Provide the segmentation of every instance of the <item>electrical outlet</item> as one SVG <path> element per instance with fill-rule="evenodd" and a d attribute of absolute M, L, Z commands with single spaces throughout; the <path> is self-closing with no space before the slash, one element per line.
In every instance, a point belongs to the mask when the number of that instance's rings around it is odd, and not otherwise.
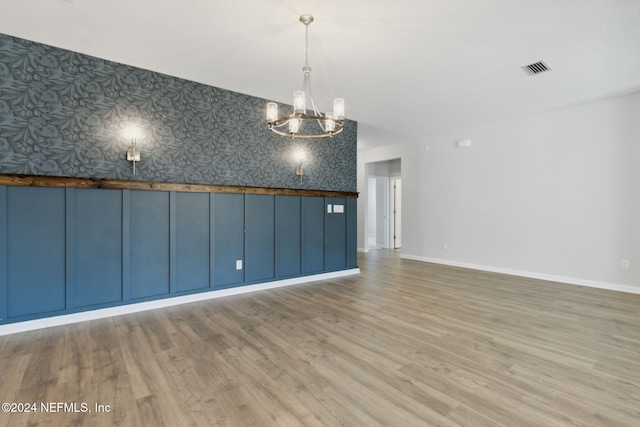
<path fill-rule="evenodd" d="M 620 267 L 623 269 L 628 269 L 629 267 L 629 261 L 626 259 L 622 259 L 620 262 Z"/>
<path fill-rule="evenodd" d="M 242 260 L 236 260 L 236 270 L 242 270 L 242 264 L 243 264 Z"/>
<path fill-rule="evenodd" d="M 448 249 L 448 245 L 447 243 L 443 243 L 442 247 L 444 251 L 447 251 Z"/>

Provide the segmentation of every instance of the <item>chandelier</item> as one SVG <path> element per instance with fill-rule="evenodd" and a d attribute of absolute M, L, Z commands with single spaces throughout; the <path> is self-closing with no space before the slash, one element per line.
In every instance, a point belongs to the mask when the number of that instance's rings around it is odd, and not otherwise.
<path fill-rule="evenodd" d="M 278 118 L 278 106 L 274 101 L 267 104 L 267 127 L 278 135 L 305 139 L 331 137 L 341 133 L 344 129 L 344 99 L 340 98 L 334 99 L 333 112 L 328 112 L 324 116 L 319 111 L 313 99 L 311 91 L 311 69 L 308 63 L 308 34 L 309 26 L 314 20 L 312 15 L 307 14 L 300 16 L 300 22 L 305 25 L 305 64 L 303 68 L 303 82 L 302 89 L 293 93 L 293 115 Z M 309 107 L 310 114 L 306 114 Z"/>

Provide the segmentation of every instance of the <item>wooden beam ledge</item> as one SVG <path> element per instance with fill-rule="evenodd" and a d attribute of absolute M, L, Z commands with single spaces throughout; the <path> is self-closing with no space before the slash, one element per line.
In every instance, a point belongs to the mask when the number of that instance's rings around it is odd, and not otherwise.
<path fill-rule="evenodd" d="M 100 179 L 34 175 L 6 174 L 0 174 L 0 185 L 13 186 L 24 186 L 70 188 L 92 188 L 134 190 L 190 192 L 221 193 L 278 195 L 311 196 L 349 198 L 358 198 L 358 192 L 352 192 L 299 189 L 221 185 L 176 183 L 148 181 Z"/>

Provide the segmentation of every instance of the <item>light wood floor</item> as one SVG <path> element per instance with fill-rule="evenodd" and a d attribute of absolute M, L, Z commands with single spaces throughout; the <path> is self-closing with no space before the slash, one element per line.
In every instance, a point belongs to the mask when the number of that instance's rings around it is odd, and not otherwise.
<path fill-rule="evenodd" d="M 361 275 L 238 296 L 15 335 L 0 337 L 0 402 L 65 402 L 110 405 L 109 413 L 0 413 L 0 426 L 122 425 L 127 426 L 193 426 L 216 425 L 241 426 L 298 425 L 321 426 L 455 426 L 640 426 L 640 296 L 403 260 L 390 251 L 373 251 L 360 257 Z"/>

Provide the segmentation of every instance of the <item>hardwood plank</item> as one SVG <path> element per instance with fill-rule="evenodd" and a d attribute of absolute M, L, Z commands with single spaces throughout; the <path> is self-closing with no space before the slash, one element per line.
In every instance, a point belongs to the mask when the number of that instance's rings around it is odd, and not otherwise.
<path fill-rule="evenodd" d="M 3 402 L 20 402 L 17 394 L 23 380 L 24 375 L 30 363 L 31 355 L 15 354 L 17 355 L 7 355 L 0 358 L 0 371 L 2 376 L 0 389 L 2 392 L 0 399 Z M 12 418 L 18 418 L 21 414 L 14 414 L 0 413 L 0 427 L 13 426 L 15 422 Z"/>

